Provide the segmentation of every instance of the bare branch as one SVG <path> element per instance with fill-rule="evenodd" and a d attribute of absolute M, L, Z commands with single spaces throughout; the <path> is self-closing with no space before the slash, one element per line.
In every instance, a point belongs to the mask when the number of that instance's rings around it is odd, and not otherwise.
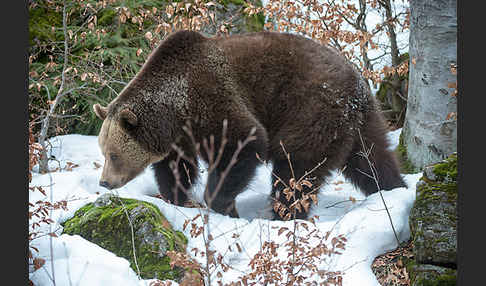
<path fill-rule="evenodd" d="M 67 93 L 63 93 L 66 79 L 66 72 L 68 60 L 68 45 L 67 22 L 66 1 L 64 0 L 63 3 L 63 20 L 64 42 L 64 57 L 63 70 L 61 76 L 61 84 L 57 93 L 55 100 L 49 102 L 50 108 L 47 113 L 45 119 L 43 120 L 41 129 L 39 137 L 39 143 L 43 148 L 41 158 L 39 162 L 39 170 L 41 173 L 48 172 L 48 165 L 47 150 L 45 144 L 46 139 L 50 121 L 51 114 L 53 114 L 57 106 L 63 97 Z M 50 98 L 50 94 L 48 91 L 48 95 Z"/>
<path fill-rule="evenodd" d="M 376 169 L 375 168 L 369 157 L 369 154 L 370 156 L 373 145 L 368 149 L 367 149 L 359 129 L 358 128 L 358 132 L 362 145 L 362 147 L 363 151 L 358 153 L 366 159 L 371 170 L 372 174 L 372 176 L 367 176 L 373 179 L 376 185 L 377 189 L 377 191 L 379 194 L 385 207 L 390 222 L 398 247 L 400 244 L 400 242 L 393 223 L 390 213 L 383 196 L 381 190 L 378 180 L 377 175 Z M 359 171 L 362 173 L 366 174 L 366 173 Z"/>

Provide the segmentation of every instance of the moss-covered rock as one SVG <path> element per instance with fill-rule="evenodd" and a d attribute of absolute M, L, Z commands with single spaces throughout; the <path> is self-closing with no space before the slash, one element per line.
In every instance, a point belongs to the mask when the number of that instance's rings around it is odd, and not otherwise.
<path fill-rule="evenodd" d="M 438 266 L 425 264 L 416 264 L 412 262 L 407 265 L 407 272 L 410 273 L 410 286 L 455 286 L 457 278 L 457 270 Z"/>
<path fill-rule="evenodd" d="M 415 203 L 411 210 L 409 221 L 414 248 L 413 249 L 415 262 L 419 265 L 424 264 L 428 264 L 438 266 L 443 266 L 456 269 L 457 265 L 457 236 L 457 154 L 455 153 L 443 161 L 433 165 L 427 166 L 424 170 L 424 175 L 417 184 L 417 194 Z M 418 271 L 423 273 L 419 275 L 429 275 L 427 271 L 422 271 L 424 268 L 416 267 Z M 413 284 L 416 285 L 451 285 L 449 284 Z M 442 277 L 440 273 L 442 283 L 446 283 L 447 277 Z"/>
<path fill-rule="evenodd" d="M 183 269 L 170 267 L 170 259 L 165 253 L 170 250 L 185 251 L 187 240 L 181 232 L 174 231 L 157 207 L 149 203 L 132 199 L 120 198 L 111 194 L 106 194 L 101 196 L 93 203 L 88 204 L 78 210 L 73 217 L 63 224 L 63 232 L 72 235 L 78 235 L 128 260 L 133 270 L 137 271 L 133 253 L 132 234 L 127 214 L 133 226 L 134 241 L 137 263 L 139 267 L 141 277 L 145 279 L 157 278 L 162 280 L 167 279 L 178 281 L 183 277 Z"/>

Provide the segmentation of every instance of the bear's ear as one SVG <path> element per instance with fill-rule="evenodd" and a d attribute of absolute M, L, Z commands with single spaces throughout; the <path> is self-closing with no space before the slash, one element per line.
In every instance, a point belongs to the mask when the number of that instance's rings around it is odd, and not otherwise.
<path fill-rule="evenodd" d="M 127 130 L 131 130 L 132 129 L 138 125 L 138 121 L 137 117 L 132 111 L 127 108 L 124 108 L 120 113 L 120 123 L 123 128 Z"/>
<path fill-rule="evenodd" d="M 97 116 L 98 117 L 102 120 L 104 120 L 106 118 L 107 114 L 107 108 L 102 106 L 99 104 L 94 104 L 93 107 L 94 111 Z"/>

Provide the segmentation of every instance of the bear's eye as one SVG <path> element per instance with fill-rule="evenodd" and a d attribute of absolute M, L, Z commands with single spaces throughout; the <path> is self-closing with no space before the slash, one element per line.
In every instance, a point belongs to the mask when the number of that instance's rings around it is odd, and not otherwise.
<path fill-rule="evenodd" d="M 118 155 L 114 154 L 110 154 L 110 158 L 113 162 L 114 161 L 118 159 Z"/>

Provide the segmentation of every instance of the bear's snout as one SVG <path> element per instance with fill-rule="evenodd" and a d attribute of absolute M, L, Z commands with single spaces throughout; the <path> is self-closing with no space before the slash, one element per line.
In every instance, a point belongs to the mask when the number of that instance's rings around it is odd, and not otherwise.
<path fill-rule="evenodd" d="M 111 184 L 106 181 L 103 181 L 103 180 L 99 182 L 99 185 L 102 187 L 106 188 L 110 190 L 113 188 Z"/>

